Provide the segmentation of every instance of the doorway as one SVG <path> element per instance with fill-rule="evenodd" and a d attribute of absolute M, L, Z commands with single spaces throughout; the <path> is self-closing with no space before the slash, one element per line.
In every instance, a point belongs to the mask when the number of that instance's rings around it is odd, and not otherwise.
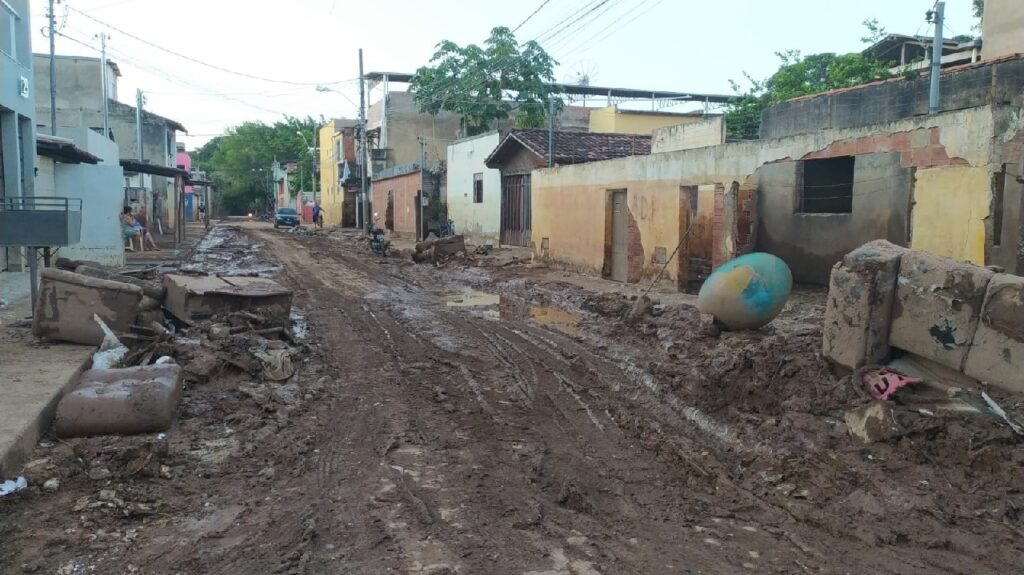
<path fill-rule="evenodd" d="M 612 214 L 611 231 L 611 280 L 623 282 L 628 282 L 629 260 L 628 240 L 629 230 L 629 216 L 626 190 L 616 190 L 611 193 Z"/>
<path fill-rule="evenodd" d="M 394 207 L 395 195 L 393 190 L 388 190 L 387 201 L 385 213 L 385 227 L 387 231 L 392 232 L 394 231 Z"/>
<path fill-rule="evenodd" d="M 507 245 L 530 247 L 532 222 L 531 211 L 531 174 L 518 174 L 516 175 L 503 175 L 502 180 L 500 226 L 500 244 Z"/>

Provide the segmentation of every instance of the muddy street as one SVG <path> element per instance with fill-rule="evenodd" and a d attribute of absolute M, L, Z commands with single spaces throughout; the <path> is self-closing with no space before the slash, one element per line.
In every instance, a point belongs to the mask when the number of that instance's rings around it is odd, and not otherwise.
<path fill-rule="evenodd" d="M 704 328 L 694 307 L 672 303 L 632 325 L 621 320 L 632 303 L 621 296 L 558 280 L 542 266 L 452 262 L 441 268 L 414 264 L 406 257 L 377 258 L 351 234 L 288 234 L 257 223 L 232 232 L 249 243 L 278 280 L 291 288 L 308 324 L 308 352 L 287 384 L 259 382 L 230 371 L 202 383 L 190 381 L 178 423 L 166 435 L 43 441 L 26 467 L 32 481 L 59 477 L 56 491 L 29 490 L 0 500 L 0 573 L 420 573 L 581 575 L 635 573 L 1013 573 L 1024 560 L 1022 454 L 1011 431 L 990 421 L 966 416 L 923 419 L 907 436 L 866 446 L 848 436 L 842 413 L 865 398 L 820 359 L 822 292 L 798 293 L 781 318 L 764 331 L 715 334 Z"/>

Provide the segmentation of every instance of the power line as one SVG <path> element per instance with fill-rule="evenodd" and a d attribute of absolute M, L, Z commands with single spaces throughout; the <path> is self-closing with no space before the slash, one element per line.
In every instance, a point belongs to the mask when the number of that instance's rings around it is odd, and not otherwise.
<path fill-rule="evenodd" d="M 100 20 L 69 5 L 68 9 L 97 23 L 119 33 L 156 49 L 199 65 L 234 75 L 260 81 L 290 85 L 305 86 L 328 85 L 340 84 L 351 80 L 342 80 L 327 82 L 298 82 L 268 78 L 240 72 L 202 61 L 156 44 Z"/>
<path fill-rule="evenodd" d="M 567 42 L 571 42 L 589 26 L 597 22 L 611 9 L 617 5 L 613 3 L 609 2 L 598 5 L 575 24 L 561 33 L 560 37 L 548 43 L 548 49 L 553 50 L 560 46 L 564 46 Z"/>
<path fill-rule="evenodd" d="M 544 0 L 540 5 L 512 30 L 512 34 L 517 31 L 531 19 L 545 6 L 551 1 L 549 0 Z"/>
<path fill-rule="evenodd" d="M 284 116 L 289 115 L 280 111 L 262 107 L 243 100 L 226 95 L 210 88 L 199 85 L 186 79 L 169 74 L 162 69 L 151 66 L 126 55 L 122 52 L 112 49 L 108 45 L 108 52 L 114 55 L 120 60 L 135 66 L 159 77 L 172 84 L 180 86 L 191 86 L 198 91 L 204 91 L 211 95 L 216 96 L 237 102 L 243 105 L 260 111 Z M 97 50 L 94 46 L 63 33 L 57 34 L 75 43 L 92 50 Z"/>
<path fill-rule="evenodd" d="M 553 42 L 556 38 L 564 33 L 579 22 L 592 14 L 597 10 L 608 3 L 611 0 L 593 0 L 579 10 L 577 16 L 554 26 L 547 31 L 539 35 L 535 40 L 539 42 Z"/>

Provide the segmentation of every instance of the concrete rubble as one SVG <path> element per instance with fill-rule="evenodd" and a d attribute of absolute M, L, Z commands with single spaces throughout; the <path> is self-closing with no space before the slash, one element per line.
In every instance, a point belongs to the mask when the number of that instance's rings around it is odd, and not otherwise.
<path fill-rule="evenodd" d="M 414 252 L 412 256 L 413 261 L 419 263 L 432 263 L 436 265 L 443 263 L 460 254 L 463 256 L 467 256 L 465 241 L 463 235 L 457 235 L 442 238 L 430 237 L 422 242 L 416 244 Z"/>

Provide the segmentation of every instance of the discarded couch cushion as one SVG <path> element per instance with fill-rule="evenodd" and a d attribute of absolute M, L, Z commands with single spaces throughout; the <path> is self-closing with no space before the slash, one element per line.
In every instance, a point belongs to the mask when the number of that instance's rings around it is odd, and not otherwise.
<path fill-rule="evenodd" d="M 1024 362 L 1024 277 L 1006 274 L 996 274 L 989 283 L 979 321 L 967 359 L 964 371 L 968 376 L 1014 392 L 1024 392 L 1024 375 L 1020 372 Z"/>
<path fill-rule="evenodd" d="M 170 427 L 182 396 L 182 368 L 175 364 L 162 364 L 116 369 L 93 369 L 83 373 L 78 387 L 62 399 L 58 405 L 56 416 L 56 431 L 58 436 L 65 437 L 117 434 L 132 434 L 165 431 Z"/>
<path fill-rule="evenodd" d="M 988 284 L 994 274 L 991 270 L 921 251 L 909 251 L 902 256 L 889 341 L 890 345 L 929 359 L 956 370 L 962 370 L 978 321 Z"/>
<path fill-rule="evenodd" d="M 143 296 L 142 289 L 135 285 L 95 278 L 52 268 L 42 269 L 39 292 L 33 318 L 33 332 L 35 336 L 97 346 L 103 339 L 103 332 L 93 318 L 96 313 L 114 332 L 126 332 L 135 320 L 139 304 Z"/>

